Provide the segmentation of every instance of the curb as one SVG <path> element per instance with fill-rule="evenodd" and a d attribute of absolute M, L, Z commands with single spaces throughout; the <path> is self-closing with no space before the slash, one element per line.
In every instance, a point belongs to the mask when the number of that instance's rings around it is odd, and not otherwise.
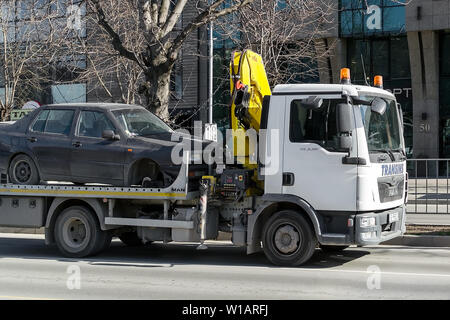
<path fill-rule="evenodd" d="M 416 247 L 450 247 L 450 236 L 439 236 L 417 235 L 407 235 L 392 239 L 380 244 L 382 245 L 396 245 Z M 4 228 L 0 228 L 0 233 L 28 234 L 45 234 L 45 228 Z M 231 234 L 229 233 L 220 232 L 216 240 L 221 241 L 231 241 Z"/>
<path fill-rule="evenodd" d="M 406 235 L 393 239 L 389 240 L 380 244 L 385 245 L 399 245 L 403 246 L 422 247 L 450 247 L 450 236 L 440 236 L 418 235 Z"/>

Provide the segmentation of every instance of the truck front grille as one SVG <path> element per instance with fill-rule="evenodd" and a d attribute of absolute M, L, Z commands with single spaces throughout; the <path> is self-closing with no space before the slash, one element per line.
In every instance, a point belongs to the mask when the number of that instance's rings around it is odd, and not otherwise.
<path fill-rule="evenodd" d="M 378 188 L 380 200 L 381 203 L 393 201 L 398 200 L 403 198 L 404 192 L 404 179 L 403 175 L 401 176 L 396 176 L 384 177 L 378 178 Z"/>

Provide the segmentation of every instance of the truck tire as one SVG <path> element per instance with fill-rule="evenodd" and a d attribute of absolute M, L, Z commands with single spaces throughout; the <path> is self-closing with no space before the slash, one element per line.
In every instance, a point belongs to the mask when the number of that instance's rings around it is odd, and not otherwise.
<path fill-rule="evenodd" d="M 105 233 L 106 233 L 106 237 L 104 237 L 104 239 L 103 243 L 99 243 L 99 247 L 93 254 L 95 255 L 100 253 L 106 250 L 110 247 L 112 240 L 112 233 L 109 231 L 101 231 Z"/>
<path fill-rule="evenodd" d="M 119 238 L 126 246 L 135 247 L 139 246 L 143 246 L 143 244 L 142 240 L 138 237 L 137 232 L 129 231 L 131 232 L 126 232 L 121 234 L 119 237 Z"/>
<path fill-rule="evenodd" d="M 350 246 L 342 246 L 324 245 L 320 245 L 321 250 L 327 253 L 331 253 L 340 252 L 344 250 Z"/>
<path fill-rule="evenodd" d="M 264 227 L 263 232 L 263 249 L 266 256 L 271 263 L 282 266 L 298 266 L 307 262 L 313 255 L 317 244 L 317 240 L 312 228 L 306 219 L 298 212 L 290 210 L 285 210 L 276 213 L 268 219 Z"/>
<path fill-rule="evenodd" d="M 73 206 L 64 210 L 57 218 L 54 231 L 56 245 L 62 254 L 67 257 L 78 258 L 95 255 L 105 248 L 110 242 L 110 238 L 111 236 L 109 232 L 101 230 L 98 220 L 88 208 L 81 206 Z"/>
<path fill-rule="evenodd" d="M 17 155 L 19 156 L 14 157 L 9 166 L 8 172 L 10 180 L 13 184 L 26 185 L 34 185 L 39 184 L 40 180 L 39 173 L 37 168 L 33 160 L 28 156 L 24 154 Z"/>

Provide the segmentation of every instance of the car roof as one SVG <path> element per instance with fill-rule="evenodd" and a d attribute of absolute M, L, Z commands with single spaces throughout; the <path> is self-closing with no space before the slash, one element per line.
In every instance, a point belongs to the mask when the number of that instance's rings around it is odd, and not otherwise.
<path fill-rule="evenodd" d="M 89 108 L 102 109 L 109 110 L 130 109 L 136 109 L 143 108 L 142 106 L 136 105 L 125 104 L 117 103 L 63 103 L 61 104 L 51 104 L 42 106 L 41 108 L 56 108 L 60 107 L 67 108 Z"/>

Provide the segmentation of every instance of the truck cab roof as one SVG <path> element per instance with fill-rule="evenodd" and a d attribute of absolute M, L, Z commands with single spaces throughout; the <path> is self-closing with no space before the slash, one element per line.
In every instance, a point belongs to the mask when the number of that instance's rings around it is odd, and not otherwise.
<path fill-rule="evenodd" d="M 275 87 L 273 91 L 273 95 L 296 95 L 303 94 L 307 95 L 334 94 L 347 95 L 356 97 L 362 95 L 374 95 L 384 97 L 390 99 L 395 99 L 394 95 L 388 91 L 380 88 L 360 85 L 346 84 L 282 84 Z"/>

